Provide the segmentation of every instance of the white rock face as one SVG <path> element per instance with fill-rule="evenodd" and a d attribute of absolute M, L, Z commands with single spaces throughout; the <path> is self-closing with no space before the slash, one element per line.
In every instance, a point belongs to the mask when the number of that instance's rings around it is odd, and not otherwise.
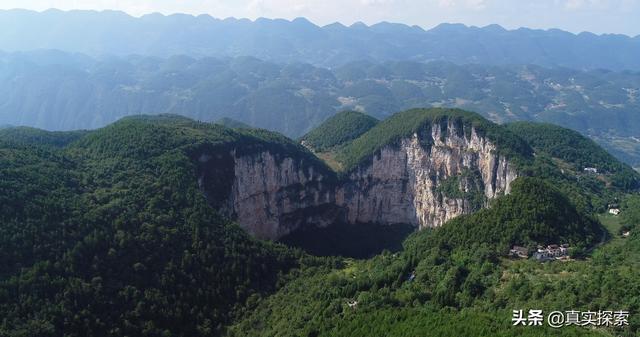
<path fill-rule="evenodd" d="M 488 200 L 510 191 L 510 183 L 517 178 L 517 172 L 505 158 L 497 154 L 495 145 L 477 134 L 476 130 L 472 128 L 470 138 L 465 136 L 463 130 L 457 130 L 454 124 L 448 123 L 446 136 L 441 140 L 440 128 L 434 127 L 431 135 L 434 145 L 427 149 L 422 146 L 417 134 L 401 141 L 400 146 L 389 146 L 382 149 L 379 154 L 373 158 L 372 164 L 359 169 L 351 174 L 347 183 L 337 189 L 336 198 L 338 204 L 347 208 L 349 223 L 365 223 L 370 222 L 386 224 L 403 223 L 413 224 L 422 228 L 439 226 L 454 217 L 472 212 L 471 202 L 463 198 L 449 198 L 436 190 L 439 184 L 447 178 L 459 176 L 466 172 L 473 171 L 480 172 L 482 192 Z M 463 183 L 461 187 L 468 193 L 472 187 Z"/>
<path fill-rule="evenodd" d="M 333 187 L 324 183 L 325 177 L 314 171 L 313 165 L 305 168 L 299 163 L 290 158 L 278 159 L 268 152 L 262 152 L 256 155 L 239 157 L 235 156 L 235 175 L 227 211 L 249 232 L 259 238 L 276 239 L 305 224 L 324 226 L 336 221 L 341 212 L 336 209 Z"/>
<path fill-rule="evenodd" d="M 221 207 L 222 212 L 237 220 L 239 224 L 254 236 L 265 239 L 277 239 L 302 226 L 326 226 L 337 221 L 353 223 L 412 224 L 420 228 L 440 226 L 451 218 L 473 211 L 472 202 L 464 197 L 450 199 L 437 189 L 447 178 L 461 176 L 473 171 L 478 178 L 475 185 L 464 179 L 460 179 L 459 186 L 465 192 L 483 193 L 486 199 L 491 199 L 510 191 L 510 185 L 518 175 L 512 164 L 496 152 L 496 146 L 472 129 L 468 137 L 451 122 L 446 126 L 446 134 L 442 135 L 439 127 L 434 127 L 431 135 L 433 146 L 423 147 L 417 134 L 402 140 L 399 145 L 384 147 L 372 160 L 369 165 L 363 165 L 352 172 L 346 180 L 338 183 L 319 173 L 313 168 L 289 157 L 279 158 L 267 151 L 252 155 L 238 156 L 233 152 L 233 183 L 228 197 Z M 202 155 L 200 161 L 209 161 L 213 156 Z"/>

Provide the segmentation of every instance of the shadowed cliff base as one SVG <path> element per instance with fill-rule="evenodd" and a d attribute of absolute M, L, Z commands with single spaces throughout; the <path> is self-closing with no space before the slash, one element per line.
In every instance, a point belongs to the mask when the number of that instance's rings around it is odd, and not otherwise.
<path fill-rule="evenodd" d="M 289 246 L 300 248 L 313 255 L 320 256 L 339 256 L 363 259 L 368 258 L 381 253 L 385 250 L 396 252 L 402 250 L 402 243 L 409 235 L 415 231 L 417 227 L 407 224 L 382 225 L 378 224 L 350 224 L 338 223 L 325 228 L 309 227 L 300 229 L 284 237 L 279 241 Z"/>

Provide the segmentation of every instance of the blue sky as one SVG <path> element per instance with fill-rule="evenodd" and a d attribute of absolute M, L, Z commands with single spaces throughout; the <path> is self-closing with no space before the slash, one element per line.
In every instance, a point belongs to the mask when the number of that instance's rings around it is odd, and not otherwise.
<path fill-rule="evenodd" d="M 590 31 L 596 33 L 620 33 L 634 36 L 640 34 L 640 0 L 426 0 L 0 0 L 0 9 L 21 8 L 44 10 L 49 8 L 70 9 L 110 9 L 121 10 L 136 16 L 154 12 L 166 14 L 176 13 L 205 14 L 220 18 L 233 17 L 254 19 L 260 17 L 293 19 L 301 16 L 321 25 L 338 21 L 347 24 L 360 21 L 370 24 L 382 21 L 397 22 L 420 26 L 427 29 L 443 22 L 462 23 L 469 25 L 482 26 L 495 23 L 511 29 L 520 27 L 543 28 L 559 28 L 573 32 Z"/>

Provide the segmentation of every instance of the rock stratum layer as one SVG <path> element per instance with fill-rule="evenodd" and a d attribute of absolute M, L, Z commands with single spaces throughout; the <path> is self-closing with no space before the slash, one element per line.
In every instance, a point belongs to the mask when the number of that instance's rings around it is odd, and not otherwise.
<path fill-rule="evenodd" d="M 236 151 L 224 155 L 204 154 L 200 156 L 201 170 L 200 185 L 214 205 L 256 237 L 275 240 L 303 226 L 325 226 L 336 223 L 412 224 L 419 228 L 436 227 L 457 216 L 470 213 L 480 207 L 486 206 L 488 200 L 509 192 L 511 184 L 518 176 L 515 166 L 497 150 L 496 146 L 473 127 L 447 123 L 446 126 L 432 128 L 430 133 L 417 133 L 382 148 L 366 161 L 353 169 L 341 179 L 337 179 L 334 173 L 302 159 L 296 159 L 284 153 L 274 153 L 268 150 L 240 156 Z"/>

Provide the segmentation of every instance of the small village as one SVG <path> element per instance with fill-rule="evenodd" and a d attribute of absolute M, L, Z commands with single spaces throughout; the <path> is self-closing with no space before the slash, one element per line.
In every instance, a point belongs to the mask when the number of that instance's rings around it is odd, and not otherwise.
<path fill-rule="evenodd" d="M 570 258 L 569 250 L 570 246 L 567 244 L 551 244 L 546 246 L 538 245 L 534 252 L 526 247 L 515 245 L 509 250 L 509 257 L 521 259 L 527 259 L 531 257 L 537 261 L 544 262 L 558 260 L 569 260 Z M 611 215 L 617 217 L 622 213 L 619 204 L 614 203 L 608 205 L 607 212 Z M 631 235 L 631 231 L 623 228 L 619 235 L 623 238 L 627 238 Z M 585 172 L 591 172 L 595 173 L 598 171 L 594 168 L 585 168 Z"/>
<path fill-rule="evenodd" d="M 569 260 L 569 244 L 556 245 L 558 244 L 550 244 L 552 245 L 543 246 L 539 245 L 535 251 L 531 255 L 529 249 L 525 247 L 519 246 L 513 246 L 508 255 L 515 258 L 527 259 L 532 256 L 536 261 L 543 262 L 557 260 Z"/>

